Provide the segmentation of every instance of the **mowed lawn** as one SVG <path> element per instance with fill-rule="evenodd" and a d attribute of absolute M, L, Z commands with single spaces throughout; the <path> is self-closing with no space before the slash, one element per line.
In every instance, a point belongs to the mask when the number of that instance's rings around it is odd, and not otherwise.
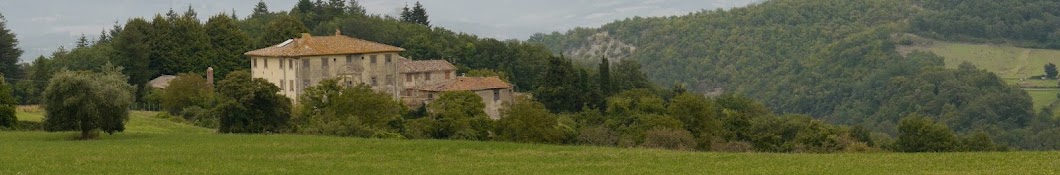
<path fill-rule="evenodd" d="M 81 141 L 68 140 L 77 133 L 15 132 L 0 132 L 0 174 L 1056 174 L 1060 173 L 1060 152 L 940 153 L 777 154 L 769 153 L 716 153 L 578 146 L 572 146 L 441 140 L 392 140 L 293 135 L 260 135 L 216 134 L 209 130 L 148 117 L 151 113 L 139 113 L 131 118 L 128 132 L 103 136 L 101 140 Z"/>

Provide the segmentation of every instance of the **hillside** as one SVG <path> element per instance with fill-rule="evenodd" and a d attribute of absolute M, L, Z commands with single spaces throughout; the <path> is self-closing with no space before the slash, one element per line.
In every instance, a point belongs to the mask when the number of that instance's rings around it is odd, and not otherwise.
<path fill-rule="evenodd" d="M 947 65 L 944 57 L 928 52 L 898 53 L 899 34 L 929 29 L 911 27 L 910 21 L 927 18 L 924 14 L 936 11 L 920 6 L 941 3 L 931 0 L 776 0 L 742 8 L 703 11 L 681 16 L 644 18 L 639 17 L 613 22 L 598 28 L 579 28 L 564 33 L 540 34 L 530 37 L 529 42 L 544 44 L 555 53 L 589 53 L 568 55 L 579 60 L 599 59 L 602 55 L 591 52 L 574 52 L 589 47 L 609 45 L 601 42 L 620 43 L 637 48 L 633 53 L 618 57 L 639 61 L 652 80 L 667 87 L 673 84 L 687 84 L 693 91 L 704 92 L 720 89 L 725 92 L 747 95 L 764 102 L 776 113 L 808 114 L 835 123 L 864 126 L 878 132 L 896 134 L 894 128 L 900 118 L 916 113 L 941 120 L 958 132 L 969 132 L 977 130 L 1008 131 L 1023 129 L 1037 122 L 1054 122 L 1038 120 L 1030 96 L 987 69 L 972 67 L 957 69 Z M 990 132 L 996 138 L 1010 144 L 1028 141 L 1028 135 L 1005 132 Z M 1002 5 L 1019 4 L 1023 1 L 1003 1 Z M 598 33 L 606 33 L 611 39 L 598 39 Z"/>
<path fill-rule="evenodd" d="M 984 44 L 960 42 L 952 42 L 925 38 L 914 35 L 905 35 L 911 44 L 897 46 L 900 53 L 910 53 L 914 51 L 926 51 L 944 57 L 946 67 L 956 69 L 960 64 L 967 62 L 978 67 L 996 74 L 1011 85 L 1023 87 L 1031 96 L 1036 112 L 1060 100 L 1057 96 L 1060 91 L 1057 80 L 1032 79 L 1028 77 L 1044 75 L 1043 65 L 1050 63 L 1060 63 L 1060 50 L 1027 48 L 1003 44 Z M 1053 108 L 1053 117 L 1060 116 L 1060 108 Z"/>
<path fill-rule="evenodd" d="M 0 162 L 0 174 L 263 174 L 421 174 L 427 172 L 434 174 L 517 174 L 530 172 L 545 174 L 828 174 L 1052 174 L 1060 173 L 1060 162 L 1052 161 L 1060 152 L 932 153 L 804 154 L 748 153 L 714 153 L 579 146 L 565 146 L 468 141 L 371 139 L 296 135 L 262 135 L 214 134 L 204 129 L 148 117 L 150 113 L 135 112 L 130 121 L 128 131 L 90 141 L 75 141 L 64 139 L 77 134 L 72 133 L 20 132 L 0 132 Z"/>

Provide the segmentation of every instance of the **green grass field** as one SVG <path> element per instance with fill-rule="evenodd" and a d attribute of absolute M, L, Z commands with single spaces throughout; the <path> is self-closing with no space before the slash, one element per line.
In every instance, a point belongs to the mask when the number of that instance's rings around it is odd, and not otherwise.
<path fill-rule="evenodd" d="M 954 69 L 964 62 L 969 62 L 981 69 L 993 72 L 1010 84 L 1022 87 L 1037 87 L 1024 89 L 1031 95 L 1034 106 L 1035 112 L 1057 100 L 1056 94 L 1060 92 L 1057 80 L 1026 79 L 1032 76 L 1044 75 L 1044 64 L 1049 63 L 1060 64 L 1060 50 L 1023 48 L 1005 45 L 979 44 L 948 42 L 928 39 L 910 35 L 905 35 L 919 44 L 911 46 L 900 46 L 899 50 L 903 52 L 909 52 L 913 50 L 928 51 L 944 57 L 946 66 Z M 1060 114 L 1060 108 L 1053 113 Z"/>
<path fill-rule="evenodd" d="M 1001 77 L 1007 79 L 1019 79 L 1044 74 L 1044 64 L 1051 63 L 1060 64 L 1060 50 L 1040 49 L 1032 49 L 1001 45 L 956 43 L 918 38 L 916 39 L 922 41 L 932 44 L 926 45 L 919 45 L 911 47 L 905 49 L 923 50 L 932 52 L 945 58 L 946 67 L 956 68 L 962 62 L 969 62 L 981 69 L 997 73 Z M 1057 82 L 1055 81 L 1034 82 L 1055 87 Z"/>
<path fill-rule="evenodd" d="M 215 134 L 210 130 L 149 117 L 152 113 L 136 112 L 131 118 L 127 132 L 113 135 L 104 135 L 100 140 L 80 141 L 68 140 L 77 133 L 17 132 L 0 132 L 0 174 L 1055 174 L 1060 173 L 1060 152 L 940 153 L 777 154 L 771 153 L 718 153 L 596 147 L 439 140 L 392 140 L 293 135 L 261 135 Z"/>

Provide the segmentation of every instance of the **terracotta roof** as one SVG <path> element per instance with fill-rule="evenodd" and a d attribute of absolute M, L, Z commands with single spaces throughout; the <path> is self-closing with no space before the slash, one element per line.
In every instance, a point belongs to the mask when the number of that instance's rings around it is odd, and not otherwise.
<path fill-rule="evenodd" d="M 162 89 L 166 88 L 172 80 L 176 78 L 176 76 L 170 75 L 162 75 L 153 79 L 146 83 L 152 87 Z"/>
<path fill-rule="evenodd" d="M 370 41 L 358 39 L 338 34 L 331 36 L 313 36 L 303 33 L 301 38 L 291 39 L 279 44 L 251 51 L 245 53 L 245 55 L 252 56 L 283 57 L 295 57 L 306 56 L 329 55 L 360 54 L 367 53 L 392 52 L 400 52 L 405 50 L 402 48 Z"/>
<path fill-rule="evenodd" d="M 400 67 L 400 72 L 405 73 L 423 72 L 434 71 L 444 71 L 448 70 L 450 71 L 455 70 L 455 66 L 447 61 L 445 60 L 421 60 L 413 61 L 402 59 Z"/>
<path fill-rule="evenodd" d="M 413 88 L 414 89 L 429 91 L 468 91 L 492 89 L 502 89 L 511 88 L 511 85 L 507 83 L 495 76 L 490 77 L 458 77 L 455 79 L 434 84 L 425 85 Z"/>

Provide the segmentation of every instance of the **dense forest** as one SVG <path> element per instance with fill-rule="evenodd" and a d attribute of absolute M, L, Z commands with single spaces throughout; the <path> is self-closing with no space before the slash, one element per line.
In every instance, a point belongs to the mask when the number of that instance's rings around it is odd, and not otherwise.
<path fill-rule="evenodd" d="M 594 45 L 590 37 L 601 32 L 637 48 L 625 58 L 641 62 L 650 79 L 664 86 L 686 84 L 692 91 L 703 92 L 721 91 L 746 95 L 763 102 L 777 113 L 807 114 L 834 123 L 864 126 L 874 131 L 894 135 L 900 118 L 912 114 L 918 114 L 944 123 L 959 133 L 985 132 L 1007 144 L 1024 148 L 1054 148 L 1056 143 L 1042 143 L 1048 135 L 1036 134 L 1041 130 L 1048 129 L 1053 132 L 1056 121 L 1033 110 L 1029 96 L 1019 89 L 1007 85 L 994 74 L 967 64 L 956 70 L 943 68 L 943 58 L 930 53 L 915 52 L 903 55 L 895 51 L 896 33 L 923 33 L 943 39 L 991 40 L 1024 42 L 1043 47 L 1049 40 L 1042 38 L 1056 31 L 1054 2 L 1016 0 L 994 1 L 891 0 L 774 0 L 746 7 L 727 10 L 707 10 L 680 16 L 623 19 L 597 28 L 577 28 L 564 33 L 536 34 L 528 41 L 546 45 L 554 53 L 563 53 Z M 1023 29 L 1013 28 L 1000 31 L 1005 35 L 993 35 L 971 32 L 987 26 L 965 25 L 959 20 L 946 19 L 954 16 L 975 17 L 1008 26 L 1029 25 Z M 597 59 L 601 54 L 589 53 L 569 56 L 578 59 Z M 1012 18 L 989 16 L 1002 13 L 1008 16 L 1023 14 Z M 990 7 L 978 7 L 976 2 L 986 2 Z M 1017 7 L 1021 11 L 1016 14 L 1008 13 Z"/>

